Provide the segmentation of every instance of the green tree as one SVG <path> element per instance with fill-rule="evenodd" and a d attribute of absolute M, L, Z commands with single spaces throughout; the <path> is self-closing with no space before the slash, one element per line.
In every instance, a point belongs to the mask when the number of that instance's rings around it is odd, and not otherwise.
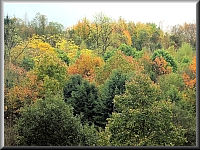
<path fill-rule="evenodd" d="M 158 81 L 158 85 L 159 84 L 162 91 L 162 93 L 163 99 L 170 100 L 173 102 L 176 102 L 182 99 L 182 92 L 180 92 L 184 90 L 184 83 L 183 79 L 181 75 L 175 73 L 171 73 L 171 74 L 164 75 L 159 77 Z"/>
<path fill-rule="evenodd" d="M 50 53 L 51 52 L 46 52 L 34 58 L 35 65 L 34 70 L 38 76 L 39 80 L 43 80 L 45 76 L 48 76 L 53 78 L 57 80 L 62 84 L 65 84 L 63 83 L 67 78 L 67 65 L 62 61 L 58 58 L 54 52 Z"/>
<path fill-rule="evenodd" d="M 11 53 L 11 49 L 15 47 L 16 45 L 20 43 L 21 39 L 17 33 L 18 31 L 17 24 L 16 26 L 17 19 L 15 18 L 11 18 L 7 15 L 5 19 L 4 17 L 4 47 L 5 49 L 4 54 L 4 58 L 5 60 L 9 60 L 9 62 L 11 61 L 10 58 Z"/>
<path fill-rule="evenodd" d="M 103 56 L 104 61 L 106 61 L 114 55 L 116 51 L 116 49 L 111 50 L 107 51 L 106 51 Z"/>
<path fill-rule="evenodd" d="M 116 96 L 114 100 L 114 106 L 118 111 L 122 111 L 122 110 L 131 108 L 132 109 L 140 108 L 142 108 L 140 109 L 149 107 L 154 103 L 152 102 L 159 101 L 161 98 L 161 91 L 159 87 L 155 84 L 151 80 L 147 75 L 137 73 L 137 74 L 135 73 L 131 79 L 130 83 L 127 83 L 126 86 L 126 91 L 124 95 L 120 96 Z"/>
<path fill-rule="evenodd" d="M 81 126 L 80 119 L 76 117 L 73 116 L 73 111 L 71 107 L 67 105 L 64 101 L 60 99 L 55 97 L 51 97 L 50 99 L 46 99 L 44 100 L 40 99 L 34 104 L 28 107 L 28 106 L 21 110 L 21 115 L 16 124 L 16 130 L 18 135 L 17 140 L 17 145 L 28 146 L 78 146 L 81 142 Z"/>
<path fill-rule="evenodd" d="M 183 99 L 179 101 L 178 101 L 174 107 L 173 108 L 173 120 L 174 124 L 178 127 L 178 126 L 182 126 L 183 129 L 185 129 L 185 136 L 186 140 L 184 144 L 184 145 L 191 146 L 195 146 L 196 144 L 196 111 L 194 105 L 189 101 Z"/>
<path fill-rule="evenodd" d="M 125 55 L 129 56 L 133 56 L 131 57 L 136 58 L 141 57 L 142 53 L 142 51 L 136 51 L 136 49 L 131 47 L 131 46 L 125 44 L 121 44 L 119 48 L 118 49 L 122 51 Z"/>
<path fill-rule="evenodd" d="M 99 137 L 98 132 L 95 127 L 93 123 L 91 126 L 86 123 L 87 124 L 83 125 L 83 129 L 81 137 L 81 145 L 84 146 L 99 146 L 98 143 Z"/>
<path fill-rule="evenodd" d="M 55 50 L 57 53 L 58 57 L 62 60 L 68 65 L 69 65 L 69 59 L 67 55 L 67 53 L 62 50 L 58 49 L 55 49 Z"/>
<path fill-rule="evenodd" d="M 53 35 L 60 34 L 63 32 L 64 26 L 62 24 L 55 22 L 49 22 L 47 26 L 46 27 L 46 34 L 49 34 L 53 36 Z"/>
<path fill-rule="evenodd" d="M 28 71 L 32 69 L 33 69 L 34 65 L 34 61 L 33 58 L 26 56 L 25 56 L 22 61 L 22 64 L 20 66 L 24 68 Z"/>
<path fill-rule="evenodd" d="M 119 69 L 123 70 L 124 73 L 133 72 L 139 72 L 143 70 L 144 69 L 140 66 L 139 66 L 137 61 L 130 56 L 128 56 L 124 55 L 121 51 L 116 51 L 113 56 L 108 59 L 104 65 L 96 70 L 96 73 L 95 80 L 98 85 L 103 84 L 109 77 L 114 69 Z"/>
<path fill-rule="evenodd" d="M 81 117 L 82 122 L 87 122 L 91 125 L 94 121 L 94 117 L 97 112 L 96 111 L 96 106 L 98 102 L 98 91 L 94 84 L 90 84 L 87 80 L 85 80 L 79 75 L 74 75 L 70 77 L 70 78 L 66 83 L 64 87 L 64 98 L 66 103 L 71 104 L 74 109 L 74 114 L 82 115 L 82 119 Z"/>
<path fill-rule="evenodd" d="M 126 109 L 119 113 L 113 113 L 111 118 L 108 119 L 107 127 L 111 133 L 110 137 L 111 145 L 118 146 L 179 146 L 183 145 L 185 141 L 184 134 L 184 130 L 180 126 L 176 127 L 173 123 L 172 104 L 168 102 L 164 101 L 155 102 L 147 108 L 143 109 L 138 108 L 134 109 Z"/>
<path fill-rule="evenodd" d="M 112 19 L 108 17 L 101 13 L 95 16 L 95 17 L 93 28 L 95 30 L 91 31 L 93 32 L 93 38 L 95 42 L 95 49 L 99 48 L 103 51 L 100 53 L 104 54 L 106 50 L 110 45 L 112 41 L 111 42 L 111 37 L 113 29 L 111 23 Z"/>
<path fill-rule="evenodd" d="M 33 20 L 32 19 L 31 25 L 34 29 L 36 34 L 39 35 L 45 35 L 46 31 L 47 23 L 48 25 L 48 20 L 46 16 L 39 13 L 37 13 Z"/>
<path fill-rule="evenodd" d="M 110 138 L 111 145 L 118 146 L 164 146 L 183 145 L 185 141 L 184 134 L 184 130 L 180 126 L 176 126 L 173 123 L 173 114 L 172 107 L 173 109 L 173 104 L 169 102 L 161 100 L 159 87 L 153 83 L 148 76 L 140 74 L 134 76 L 130 82 L 126 85 L 126 89 L 125 94 L 114 97 L 114 105 L 116 110 L 108 120 L 108 124 L 106 126 L 107 130 L 109 130 L 108 134 Z"/>
<path fill-rule="evenodd" d="M 50 95 L 54 93 L 54 94 L 58 93 L 62 94 L 64 85 L 68 78 L 67 69 L 67 64 L 64 62 L 59 58 L 58 57 L 54 51 L 50 52 L 45 52 L 42 54 L 34 58 L 34 61 L 35 65 L 33 69 L 33 70 L 38 77 L 38 80 L 43 82 L 44 84 L 43 89 L 39 92 L 41 92 L 43 96 L 52 96 Z"/>
<path fill-rule="evenodd" d="M 113 70 L 111 75 L 110 76 L 106 81 L 101 87 L 100 94 L 100 100 L 102 101 L 103 105 L 98 106 L 102 108 L 100 110 L 101 114 L 97 117 L 100 117 L 97 119 L 101 121 L 96 123 L 99 124 L 97 125 L 104 127 L 106 123 L 106 119 L 111 115 L 114 110 L 113 100 L 115 96 L 116 95 L 120 95 L 124 93 L 125 91 L 125 82 L 130 78 L 127 73 L 123 73 L 123 71 L 118 69 L 119 70 Z"/>

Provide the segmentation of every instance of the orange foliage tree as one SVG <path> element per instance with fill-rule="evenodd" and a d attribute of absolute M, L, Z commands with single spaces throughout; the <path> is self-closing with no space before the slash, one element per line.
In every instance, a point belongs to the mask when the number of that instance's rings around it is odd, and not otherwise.
<path fill-rule="evenodd" d="M 172 67 L 169 66 L 167 61 L 164 61 L 166 60 L 162 57 L 156 57 L 154 61 L 153 62 L 153 69 L 156 73 L 158 75 L 168 74 L 172 72 Z"/>
<path fill-rule="evenodd" d="M 189 67 L 189 70 L 187 72 L 183 73 L 183 78 L 186 85 L 187 86 L 191 88 L 195 87 L 196 83 L 196 56 L 195 56 L 192 61 L 192 62 Z"/>
<path fill-rule="evenodd" d="M 13 86 L 12 88 L 8 89 L 7 93 L 5 93 L 5 116 L 10 116 L 17 115 L 21 107 L 22 107 L 26 104 L 30 105 L 32 103 L 36 101 L 40 96 L 40 91 L 42 88 L 42 82 L 37 80 L 39 79 L 37 77 L 33 72 L 28 72 L 23 82 L 21 82 L 17 85 Z"/>
<path fill-rule="evenodd" d="M 95 70 L 97 67 L 101 67 L 104 63 L 103 59 L 97 56 L 87 53 L 82 53 L 78 59 L 77 59 L 75 63 L 70 66 L 69 65 L 68 72 L 70 75 L 75 74 L 79 74 L 84 78 L 90 81 L 93 81 L 94 79 L 95 74 Z"/>

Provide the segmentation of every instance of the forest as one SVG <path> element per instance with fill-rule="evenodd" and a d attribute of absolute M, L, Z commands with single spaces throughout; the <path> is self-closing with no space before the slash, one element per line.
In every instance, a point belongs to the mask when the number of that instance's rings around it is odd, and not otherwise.
<path fill-rule="evenodd" d="M 38 12 L 31 21 L 9 16 L 4 17 L 4 136 L 5 146 L 196 146 L 196 24 L 188 23 L 171 27 L 170 31 L 164 31 L 154 23 L 147 23 L 127 21 L 120 16 L 117 21 L 101 13 L 97 14 L 92 20 L 85 18 L 80 19 L 77 23 L 68 28 L 57 22 L 48 22 L 48 17 Z"/>

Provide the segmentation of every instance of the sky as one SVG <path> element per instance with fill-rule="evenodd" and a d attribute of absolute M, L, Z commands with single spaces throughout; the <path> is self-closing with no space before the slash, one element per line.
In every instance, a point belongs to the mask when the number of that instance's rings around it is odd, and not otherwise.
<path fill-rule="evenodd" d="M 49 22 L 52 21 L 60 23 L 66 28 L 72 26 L 78 22 L 78 21 L 84 17 L 88 18 L 90 20 L 94 19 L 95 15 L 101 12 L 107 16 L 117 21 L 120 16 L 127 21 L 140 22 L 146 23 L 148 22 L 155 23 L 159 26 L 164 30 L 169 30 L 170 26 L 180 24 L 184 24 L 185 22 L 190 23 L 196 23 L 196 1 L 190 2 L 159 2 L 161 3 L 155 2 L 128 2 L 68 2 L 45 2 L 41 3 L 31 2 L 27 3 L 23 2 L 3 2 L 3 8 L 4 18 L 8 14 L 9 16 L 24 19 L 26 15 L 26 17 L 30 22 L 34 18 L 37 12 L 47 16 Z"/>

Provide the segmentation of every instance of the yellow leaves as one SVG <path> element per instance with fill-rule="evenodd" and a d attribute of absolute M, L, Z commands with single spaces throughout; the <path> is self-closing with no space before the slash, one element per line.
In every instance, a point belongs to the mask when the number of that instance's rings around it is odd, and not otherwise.
<path fill-rule="evenodd" d="M 138 22 L 136 25 L 136 29 L 137 37 L 139 37 L 139 32 L 143 30 L 148 32 L 149 34 L 151 30 L 150 27 L 151 26 L 149 26 L 146 24 L 145 24 Z"/>
<path fill-rule="evenodd" d="M 126 38 L 126 44 L 131 46 L 132 45 L 132 41 L 130 33 L 126 30 L 123 31 L 123 32 Z"/>
<path fill-rule="evenodd" d="M 93 50 L 86 49 L 83 49 L 80 51 L 81 53 L 82 54 L 92 55 L 93 54 Z"/>
<path fill-rule="evenodd" d="M 54 49 L 49 45 L 51 44 L 45 43 L 38 43 L 38 48 L 43 51 L 47 51 L 48 50 L 52 51 Z"/>
<path fill-rule="evenodd" d="M 49 43 L 44 42 L 44 37 L 40 36 L 33 36 L 29 41 L 28 48 L 38 49 L 42 51 L 53 51 L 53 49 Z"/>
<path fill-rule="evenodd" d="M 61 42 L 56 43 L 56 46 L 58 49 L 65 50 L 67 42 L 67 41 L 63 39 L 64 40 L 59 41 Z"/>
<path fill-rule="evenodd" d="M 61 50 L 62 50 L 67 53 L 67 56 L 70 60 L 70 62 L 74 62 L 74 59 L 75 61 L 77 55 L 79 51 L 79 46 L 75 45 L 73 41 L 67 41 L 63 39 L 61 42 L 56 43 L 56 47 Z"/>

